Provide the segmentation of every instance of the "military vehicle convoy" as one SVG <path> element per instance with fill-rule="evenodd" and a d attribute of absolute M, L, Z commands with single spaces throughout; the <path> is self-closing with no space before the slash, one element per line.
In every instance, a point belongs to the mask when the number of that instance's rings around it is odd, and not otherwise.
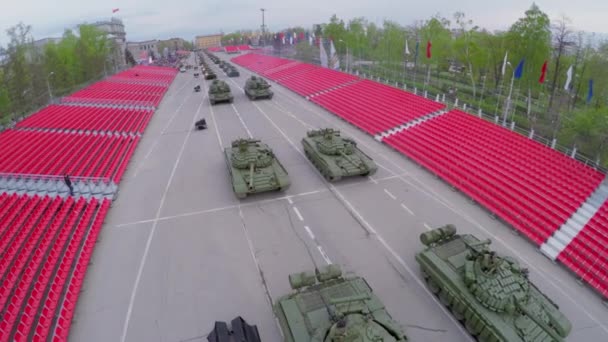
<path fill-rule="evenodd" d="M 455 225 L 448 225 L 420 234 L 420 241 L 427 247 L 416 256 L 429 290 L 437 296 L 442 304 L 449 308 L 454 317 L 463 323 L 469 333 L 482 341 L 564 341 L 571 330 L 571 323 L 559 310 L 558 306 L 545 295 L 529 280 L 527 270 L 523 268 L 512 258 L 500 255 L 486 247 L 491 244 L 491 239 L 481 241 L 471 234 L 458 235 Z"/>
<path fill-rule="evenodd" d="M 260 77 L 255 76 L 251 76 L 246 82 L 244 89 L 245 93 L 250 100 L 255 100 L 261 98 L 265 98 L 272 99 L 274 93 L 270 89 L 270 84 L 264 79 Z"/>
<path fill-rule="evenodd" d="M 228 77 L 239 77 L 240 75 L 239 71 L 234 66 L 230 66 L 225 69 L 225 72 Z"/>
<path fill-rule="evenodd" d="M 214 79 L 211 84 L 209 88 L 208 95 L 211 105 L 215 105 L 216 103 L 223 102 L 227 102 L 232 103 L 234 99 L 229 86 L 227 83 L 221 80 Z"/>
<path fill-rule="evenodd" d="M 233 191 L 238 198 L 244 198 L 248 195 L 258 193 L 276 190 L 286 190 L 290 185 L 290 181 L 286 170 L 276 157 L 270 147 L 259 140 L 253 139 L 238 139 L 232 142 L 231 147 L 225 149 L 225 156 L 232 182 Z"/>
<path fill-rule="evenodd" d="M 335 130 L 331 128 L 307 131 L 307 136 L 302 139 L 302 142 L 306 156 L 325 178 L 330 181 L 337 181 L 344 177 L 354 176 L 358 175 L 365 176 L 374 174 L 377 170 L 377 166 L 373 160 L 357 147 L 356 142 L 349 138 L 340 136 L 340 130 Z"/>
<path fill-rule="evenodd" d="M 392 342 L 407 341 L 407 337 L 398 323 L 394 321 L 380 300 L 374 293 L 364 278 L 358 276 L 344 277 L 340 267 L 332 264 L 312 272 L 303 272 L 289 275 L 289 282 L 294 292 L 277 299 L 274 305 L 274 311 L 284 336 L 284 341 L 289 342 L 334 341 L 345 341 L 370 342 L 375 341 Z"/>

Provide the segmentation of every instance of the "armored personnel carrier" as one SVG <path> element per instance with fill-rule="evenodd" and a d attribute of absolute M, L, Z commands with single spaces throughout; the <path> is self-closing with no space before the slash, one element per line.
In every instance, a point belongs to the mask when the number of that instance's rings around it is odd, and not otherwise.
<path fill-rule="evenodd" d="M 341 341 L 372 342 L 372 341 L 395 342 L 407 341 L 404 331 L 392 318 L 380 300 L 374 293 L 364 278 L 356 276 L 344 277 L 338 265 L 330 265 L 312 272 L 303 272 L 289 275 L 289 282 L 294 292 L 282 297 L 275 301 L 274 310 L 286 342 Z"/>
<path fill-rule="evenodd" d="M 344 177 L 359 175 L 363 176 L 372 175 L 377 171 L 377 167 L 373 160 L 357 147 L 356 142 L 349 138 L 340 136 L 340 131 L 329 128 L 324 129 L 307 131 L 307 136 L 302 139 L 302 142 L 306 156 L 326 179 L 330 181 L 336 181 Z"/>
<path fill-rule="evenodd" d="M 430 291 L 437 295 L 442 304 L 449 308 L 455 318 L 463 322 L 469 333 L 482 341 L 564 341 L 571 330 L 571 323 L 559 310 L 558 306 L 539 290 L 528 278 L 528 271 L 520 266 L 517 261 L 507 256 L 501 256 L 487 247 L 492 243 L 490 239 L 482 241 L 469 234 L 459 235 L 454 225 L 448 225 L 421 234 L 420 239 L 426 249 L 415 256 Z"/>
<path fill-rule="evenodd" d="M 274 94 L 270 89 L 270 85 L 265 79 L 255 76 L 251 76 L 251 78 L 247 80 L 244 89 L 244 91 L 248 98 L 252 100 L 255 100 L 259 98 L 265 98 L 272 99 Z"/>
<path fill-rule="evenodd" d="M 238 198 L 245 198 L 248 194 L 252 194 L 276 190 L 283 190 L 288 189 L 290 182 L 287 171 L 278 160 L 269 146 L 254 139 L 238 139 L 232 142 L 231 147 L 225 149 L 225 157 L 232 180 L 233 190 Z"/>
<path fill-rule="evenodd" d="M 209 88 L 208 95 L 211 105 L 214 105 L 219 102 L 227 102 L 232 103 L 234 99 L 229 86 L 225 81 L 214 79 Z"/>

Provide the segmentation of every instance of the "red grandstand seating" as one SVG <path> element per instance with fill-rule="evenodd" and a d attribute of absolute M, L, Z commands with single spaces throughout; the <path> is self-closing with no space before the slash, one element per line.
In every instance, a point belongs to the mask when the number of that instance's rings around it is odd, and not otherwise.
<path fill-rule="evenodd" d="M 225 52 L 228 53 L 236 53 L 240 50 L 235 46 L 225 46 L 224 49 Z"/>
<path fill-rule="evenodd" d="M 276 68 L 285 64 L 294 63 L 301 63 L 292 60 L 270 56 L 251 53 L 232 58 L 231 61 L 237 64 L 247 68 L 255 72 L 263 75 L 265 71 L 270 70 Z"/>
<path fill-rule="evenodd" d="M 137 133 L 142 133 L 150 120 L 153 113 L 152 110 L 118 108 L 106 108 L 79 106 L 51 105 L 32 115 L 26 119 L 18 123 L 15 127 L 22 128 L 42 128 L 47 129 L 80 130 Z"/>
<path fill-rule="evenodd" d="M 278 83 L 301 95 L 306 96 L 314 94 L 328 89 L 333 88 L 357 81 L 358 77 L 345 73 L 326 68 L 322 68 L 320 67 L 300 74 L 294 77 L 279 79 Z"/>
<path fill-rule="evenodd" d="M 443 109 L 445 105 L 423 98 L 402 90 L 367 80 L 312 97 L 311 100 L 371 134 L 375 134 L 398 126 L 430 113 Z"/>
<path fill-rule="evenodd" d="M 2 244 L 0 248 L 0 276 L 2 280 L 0 288 L 0 342 L 9 341 L 41 341 L 53 336 L 56 341 L 66 341 L 68 330 L 84 275 L 97 235 L 110 204 L 109 200 L 86 199 L 80 198 L 77 202 L 72 196 L 65 199 L 59 197 L 16 195 L 5 195 L 0 195 L 0 227 L 6 227 L 0 233 Z"/>
<path fill-rule="evenodd" d="M 572 241 L 558 256 L 559 260 L 590 285 L 604 297 L 608 299 L 608 202 L 606 202 Z"/>
<path fill-rule="evenodd" d="M 0 173 L 12 173 L 50 175 L 61 175 L 68 174 L 74 176 L 111 178 L 116 180 L 120 178 L 122 165 L 127 162 L 133 152 L 134 146 L 139 142 L 139 137 L 110 134 L 105 135 L 56 133 L 52 132 L 7 130 L 0 137 L 0 144 L 6 157 L 0 160 Z"/>
<path fill-rule="evenodd" d="M 448 113 L 384 139 L 386 143 L 412 158 L 465 193 L 513 226 L 537 244 L 541 244 L 570 217 L 599 184 L 605 176 L 597 171 L 543 145 L 494 124 L 454 109 Z M 572 175 L 577 175 L 575 181 Z"/>

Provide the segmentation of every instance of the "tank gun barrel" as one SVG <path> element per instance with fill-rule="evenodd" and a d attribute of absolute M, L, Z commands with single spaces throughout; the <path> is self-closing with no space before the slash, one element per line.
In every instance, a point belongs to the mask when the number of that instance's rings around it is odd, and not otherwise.
<path fill-rule="evenodd" d="M 362 163 L 356 163 L 356 162 L 352 160 L 352 158 L 347 155 L 344 151 L 339 151 L 340 155 L 344 158 L 349 162 L 355 166 L 360 168 L 364 166 Z"/>
<path fill-rule="evenodd" d="M 255 162 L 251 162 L 249 166 L 250 170 L 249 171 L 249 186 L 248 184 L 249 190 L 253 190 L 253 182 Z"/>
<path fill-rule="evenodd" d="M 516 304 L 520 311 L 523 313 L 538 325 L 556 341 L 564 341 L 564 338 L 557 333 L 554 329 L 528 309 L 524 305 L 517 301 L 516 300 Z"/>

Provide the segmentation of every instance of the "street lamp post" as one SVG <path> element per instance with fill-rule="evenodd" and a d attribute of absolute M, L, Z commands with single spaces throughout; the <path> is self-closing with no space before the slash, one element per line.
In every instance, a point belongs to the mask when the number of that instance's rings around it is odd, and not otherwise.
<path fill-rule="evenodd" d="M 49 96 L 50 103 L 54 102 L 53 101 L 53 97 L 50 84 L 50 77 L 54 75 L 54 72 L 50 72 L 47 77 L 47 85 Z"/>
<path fill-rule="evenodd" d="M 262 46 L 265 46 L 265 13 L 266 9 L 265 8 L 261 8 L 260 10 L 262 13 L 262 24 L 261 28 L 262 32 Z"/>

